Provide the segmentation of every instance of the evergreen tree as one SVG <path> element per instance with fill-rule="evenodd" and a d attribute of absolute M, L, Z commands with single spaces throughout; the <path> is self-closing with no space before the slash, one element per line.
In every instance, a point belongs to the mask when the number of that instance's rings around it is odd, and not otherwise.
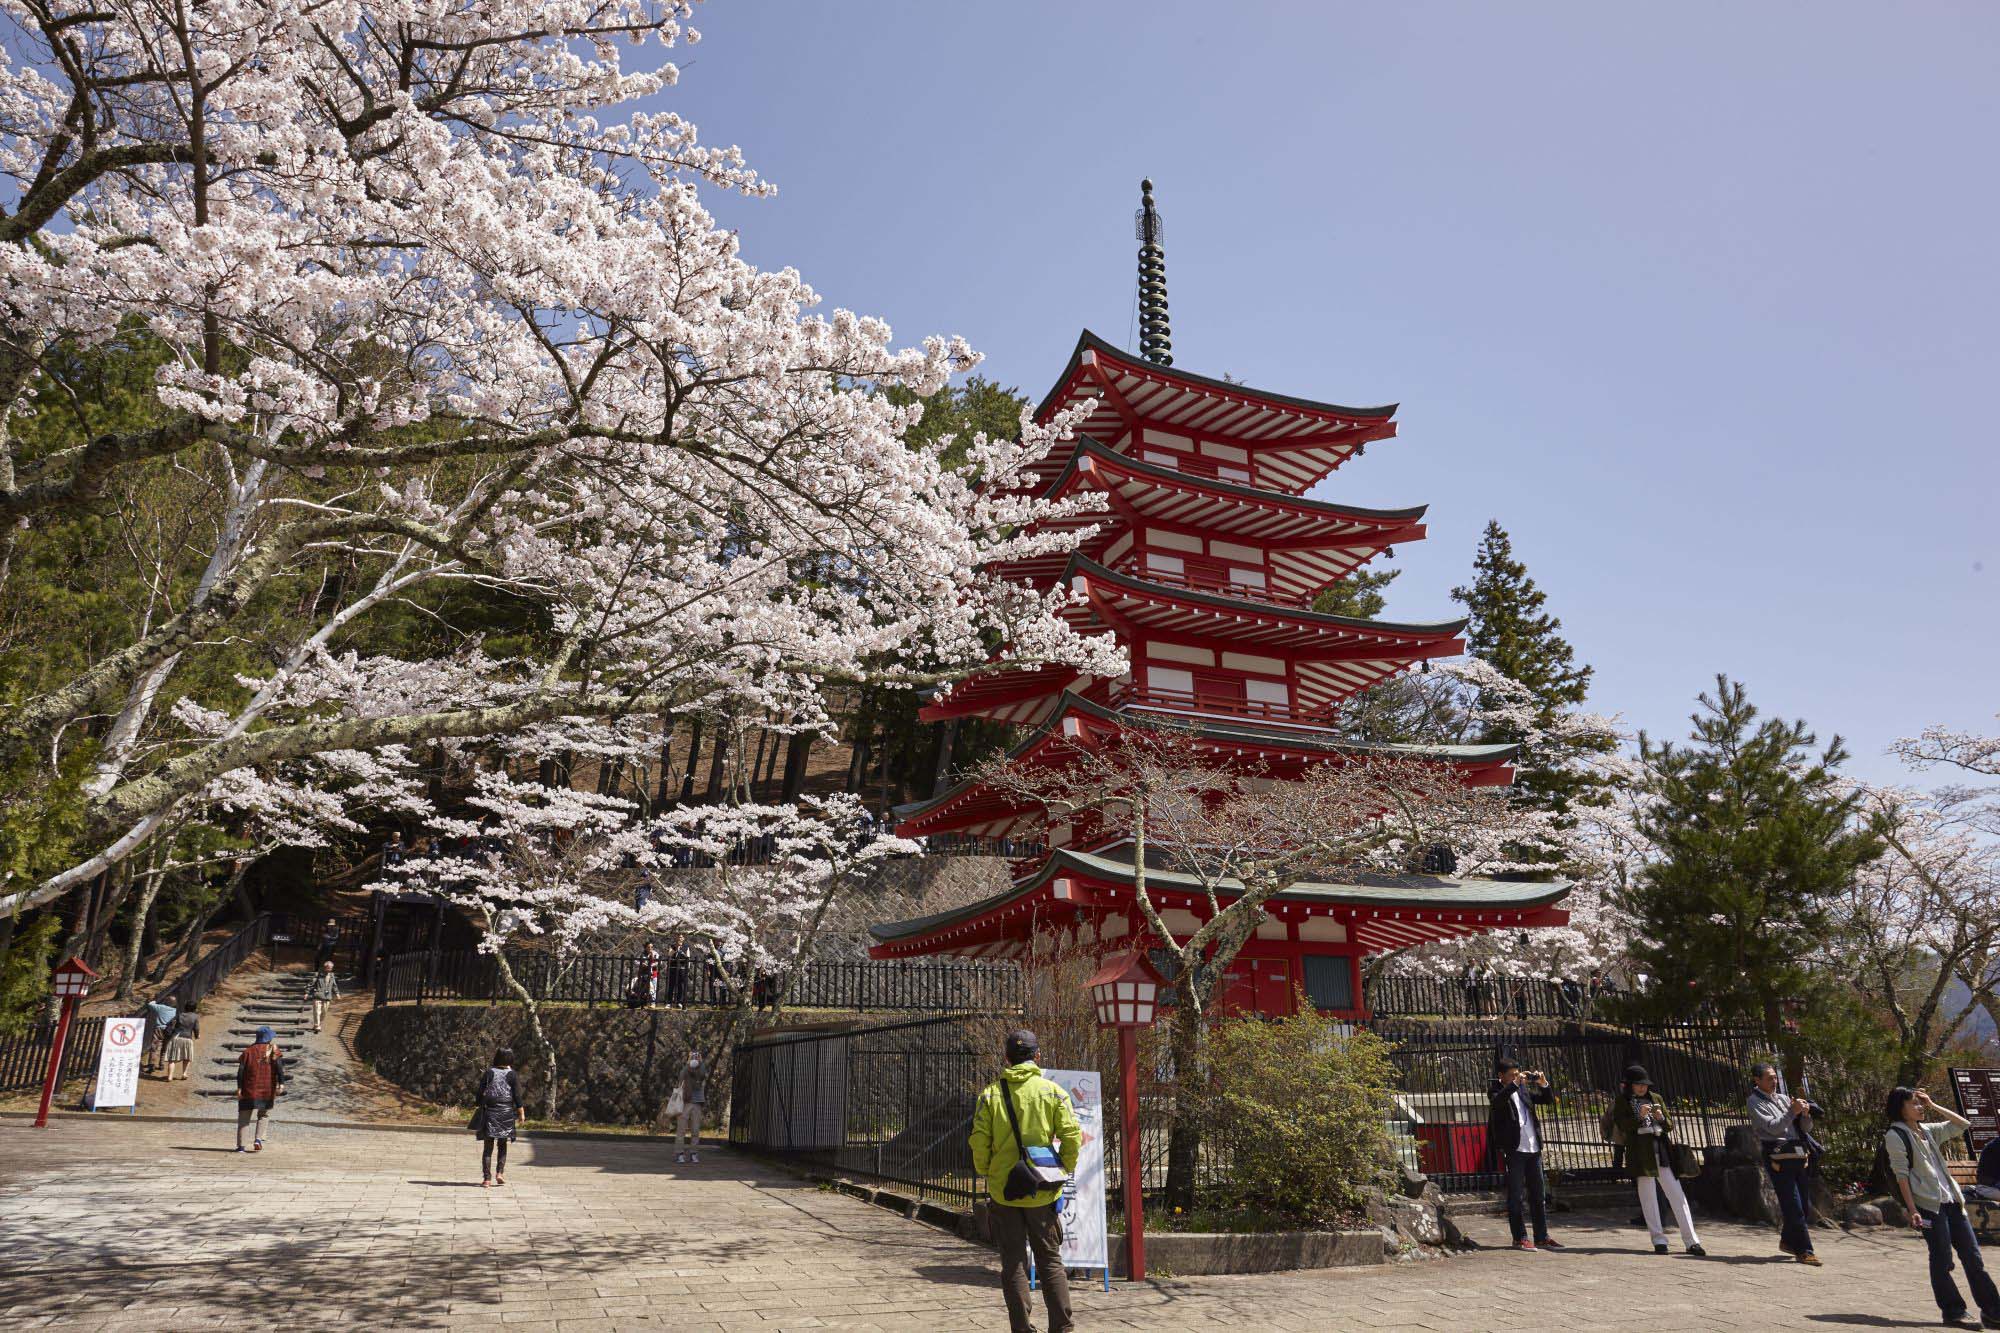
<path fill-rule="evenodd" d="M 1885 849 L 1883 842 L 1860 808 L 1860 794 L 1842 783 L 1836 770 L 1848 756 L 1838 736 L 1816 752 L 1817 739 L 1802 721 L 1761 720 L 1742 685 L 1718 675 L 1715 693 L 1700 695 L 1689 745 L 1640 741 L 1649 800 L 1640 808 L 1639 827 L 1657 851 L 1627 900 L 1642 940 L 1633 950 L 1636 963 L 1657 978 L 1652 1001 L 1665 1013 L 1704 999 L 1728 1015 L 1753 1019 L 1775 1048 L 1784 1039 L 1783 1001 L 1809 994 L 1815 981 L 1805 961 L 1830 938 L 1832 898 Z"/>
<path fill-rule="evenodd" d="M 1486 525 L 1475 559 L 1475 576 L 1470 586 L 1454 588 L 1451 596 L 1465 607 L 1470 618 L 1466 633 L 1468 651 L 1526 688 L 1537 702 L 1533 727 L 1490 723 L 1479 738 L 1483 742 L 1528 743 L 1517 765 L 1517 786 L 1534 802 L 1561 812 L 1578 800 L 1594 800 L 1598 794 L 1585 790 L 1576 766 L 1563 763 L 1563 756 L 1537 753 L 1533 741 L 1566 709 L 1580 705 L 1586 696 L 1593 668 L 1576 664 L 1574 648 L 1561 634 L 1561 621 L 1545 610 L 1546 596 L 1514 555 L 1509 535 L 1495 520 Z M 1497 701 L 1481 698 L 1481 707 L 1494 708 Z"/>
<path fill-rule="evenodd" d="M 1403 571 L 1393 569 L 1375 570 L 1357 569 L 1338 582 L 1320 591 L 1313 599 L 1310 607 L 1316 612 L 1371 620 L 1381 615 L 1386 605 L 1384 591 Z"/>

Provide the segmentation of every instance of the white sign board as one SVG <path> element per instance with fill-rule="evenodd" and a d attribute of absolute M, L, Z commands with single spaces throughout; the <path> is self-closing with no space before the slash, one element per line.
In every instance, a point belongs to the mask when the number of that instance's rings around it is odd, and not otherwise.
<path fill-rule="evenodd" d="M 1061 1252 L 1066 1268 L 1109 1268 L 1103 1126 L 1104 1107 L 1100 1074 L 1095 1071 L 1048 1069 L 1043 1074 L 1070 1095 L 1083 1134 L 1073 1178 L 1066 1184 L 1058 1207 L 1063 1231 Z"/>
<path fill-rule="evenodd" d="M 136 1106 L 145 1024 L 144 1018 L 107 1018 L 105 1022 L 93 1105 L 98 1109 Z"/>

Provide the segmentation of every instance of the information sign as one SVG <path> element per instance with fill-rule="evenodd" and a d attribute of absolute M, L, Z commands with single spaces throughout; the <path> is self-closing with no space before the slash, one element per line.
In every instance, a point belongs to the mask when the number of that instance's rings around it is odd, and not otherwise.
<path fill-rule="evenodd" d="M 1103 1127 L 1104 1110 L 1101 1077 L 1097 1071 L 1046 1069 L 1043 1074 L 1069 1094 L 1083 1132 L 1075 1171 L 1064 1187 L 1060 1208 L 1062 1227 L 1062 1257 L 1066 1268 L 1109 1269 Z"/>
<path fill-rule="evenodd" d="M 105 1022 L 93 1104 L 98 1110 L 113 1107 L 135 1107 L 140 1075 L 141 1058 L 146 1019 L 134 1018 L 108 1018 Z"/>
<path fill-rule="evenodd" d="M 1959 1112 L 1971 1123 L 1966 1135 L 1968 1147 L 1975 1155 L 2000 1132 L 2000 1068 L 1954 1068 L 1948 1070 Z"/>

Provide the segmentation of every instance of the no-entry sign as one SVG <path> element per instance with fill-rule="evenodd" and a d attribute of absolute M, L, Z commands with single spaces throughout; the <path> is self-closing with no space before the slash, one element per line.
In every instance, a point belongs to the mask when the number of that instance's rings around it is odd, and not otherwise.
<path fill-rule="evenodd" d="M 97 1075 L 94 1106 L 99 1109 L 110 1107 L 136 1107 L 145 1021 L 141 1018 L 111 1018 L 106 1020 Z"/>

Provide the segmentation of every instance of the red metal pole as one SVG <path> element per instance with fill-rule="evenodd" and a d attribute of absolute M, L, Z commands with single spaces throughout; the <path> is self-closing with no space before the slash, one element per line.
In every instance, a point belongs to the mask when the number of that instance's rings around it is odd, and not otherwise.
<path fill-rule="evenodd" d="M 65 996 L 62 1001 L 59 1020 L 52 1047 L 44 1086 L 34 1127 L 47 1128 L 48 1117 L 66 1046 L 66 1040 L 76 1002 L 75 997 Z"/>
<path fill-rule="evenodd" d="M 1122 1175 L 1127 1227 L 1127 1274 L 1130 1281 L 1143 1280 L 1145 1273 L 1143 1221 L 1143 1187 L 1138 1106 L 1138 1079 L 1135 1027 L 1119 1027 L 1119 1046 L 1122 1087 L 1121 1094 L 1123 1159 Z"/>

